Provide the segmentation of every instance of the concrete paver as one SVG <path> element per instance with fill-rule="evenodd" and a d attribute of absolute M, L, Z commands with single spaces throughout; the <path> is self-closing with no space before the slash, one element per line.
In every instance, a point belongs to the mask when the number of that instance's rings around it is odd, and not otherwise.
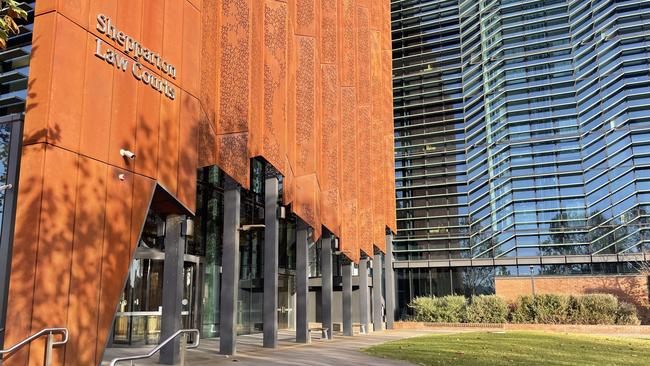
<path fill-rule="evenodd" d="M 238 355 L 229 357 L 218 354 L 218 339 L 213 339 L 202 340 L 199 349 L 189 351 L 186 364 L 191 366 L 224 365 L 235 364 L 239 366 L 280 365 L 311 365 L 315 366 L 344 365 L 400 366 L 412 364 L 406 362 L 377 358 L 362 353 L 360 349 L 390 341 L 422 335 L 438 333 L 457 333 L 464 330 L 392 330 L 372 333 L 368 335 L 357 335 L 350 337 L 335 335 L 334 339 L 329 341 L 316 339 L 310 344 L 296 344 L 293 332 L 284 331 L 279 334 L 279 347 L 275 349 L 266 349 L 262 347 L 262 334 L 240 336 L 238 340 Z M 107 350 L 104 361 L 101 365 L 108 365 L 109 360 L 115 357 L 133 354 L 143 354 L 152 348 L 113 348 Z M 137 361 L 133 365 L 155 365 L 157 361 L 157 355 L 153 360 Z M 130 365 L 127 361 L 122 365 Z"/>

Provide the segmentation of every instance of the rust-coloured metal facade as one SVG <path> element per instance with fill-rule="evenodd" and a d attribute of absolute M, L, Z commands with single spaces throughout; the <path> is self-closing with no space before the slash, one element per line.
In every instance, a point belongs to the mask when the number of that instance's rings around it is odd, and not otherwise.
<path fill-rule="evenodd" d="M 263 157 L 284 175 L 284 202 L 319 235 L 323 226 L 340 238 L 340 251 L 356 262 L 362 251 L 371 255 L 376 247 L 384 251 L 386 228 L 395 231 L 390 15 L 390 0 L 38 0 L 37 4 L 19 189 L 6 343 L 10 344 L 45 326 L 68 326 L 72 339 L 65 349 L 56 351 L 57 364 L 76 365 L 97 364 L 101 358 L 128 268 L 156 186 L 161 185 L 192 212 L 195 205 L 197 167 L 216 164 L 245 188 L 249 186 L 250 158 Z M 174 100 L 134 77 L 130 68 L 123 70 L 96 56 L 98 39 L 102 41 L 102 53 L 109 51 L 134 63 L 133 54 L 126 54 L 118 41 L 106 37 L 97 27 L 98 13 L 111 18 L 115 26 L 177 68 L 176 78 L 142 61 L 142 70 L 176 88 Z M 42 346 L 36 344 L 12 356 L 6 365 L 35 365 L 42 361 Z M 135 152 L 133 161 L 120 156 L 121 148 Z"/>

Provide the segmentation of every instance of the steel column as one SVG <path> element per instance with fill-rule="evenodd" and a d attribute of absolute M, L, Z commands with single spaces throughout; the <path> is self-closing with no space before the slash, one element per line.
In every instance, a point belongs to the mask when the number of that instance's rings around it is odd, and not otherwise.
<path fill-rule="evenodd" d="M 366 256 L 362 256 L 360 260 L 359 267 L 359 284 L 360 316 L 360 322 L 362 326 L 366 328 L 366 332 L 369 332 L 370 318 L 370 309 L 368 275 L 368 260 Z"/>
<path fill-rule="evenodd" d="M 296 286 L 296 342 L 301 343 L 306 343 L 309 341 L 308 322 L 308 311 L 307 307 L 308 301 L 308 247 L 310 243 L 308 226 L 298 218 L 298 226 L 296 236 L 296 276 L 295 280 Z"/>
<path fill-rule="evenodd" d="M 377 251 L 374 256 L 373 263 L 373 295 L 372 293 L 373 301 L 373 327 L 374 331 L 378 331 L 382 330 L 383 326 L 383 316 L 384 302 L 382 294 L 382 256 L 381 252 Z"/>
<path fill-rule="evenodd" d="M 165 251 L 163 282 L 161 333 L 161 340 L 165 340 L 182 328 L 181 318 L 183 294 L 183 283 L 185 242 L 185 238 L 181 232 L 182 226 L 186 216 L 178 215 L 167 215 L 165 222 L 165 235 L 164 239 Z M 180 359 L 180 339 L 177 338 L 162 348 L 160 352 L 160 363 L 170 365 L 178 363 Z"/>
<path fill-rule="evenodd" d="M 353 336 L 352 309 L 352 262 L 345 260 L 342 265 L 342 304 L 343 326 L 343 332 L 345 336 Z"/>
<path fill-rule="evenodd" d="M 263 282 L 264 286 L 263 323 L 263 346 L 267 348 L 277 348 L 278 315 L 277 311 L 278 305 L 278 278 L 279 256 L 279 231 L 278 208 L 279 185 L 278 176 L 274 169 L 269 169 L 265 182 L 265 207 L 264 258 L 264 278 Z"/>
<path fill-rule="evenodd" d="M 395 278 L 393 264 L 393 236 L 390 232 L 386 237 L 386 253 L 384 266 L 385 270 L 386 308 L 386 329 L 394 329 L 395 311 L 395 300 L 396 296 L 395 285 Z"/>
<path fill-rule="evenodd" d="M 321 313 L 322 327 L 328 329 L 327 331 L 328 339 L 332 339 L 332 308 L 333 286 L 333 263 L 332 239 L 333 237 L 331 233 L 327 233 L 322 236 L 321 243 L 321 258 L 322 290 L 321 297 L 322 301 L 321 306 L 322 308 Z"/>
<path fill-rule="evenodd" d="M 237 317 L 237 309 L 239 286 L 240 256 L 239 250 L 240 232 L 240 224 L 241 194 L 239 185 L 231 178 L 226 176 L 224 187 L 224 216 L 222 262 L 221 306 L 220 319 L 220 353 L 224 355 L 232 355 L 236 353 Z"/>

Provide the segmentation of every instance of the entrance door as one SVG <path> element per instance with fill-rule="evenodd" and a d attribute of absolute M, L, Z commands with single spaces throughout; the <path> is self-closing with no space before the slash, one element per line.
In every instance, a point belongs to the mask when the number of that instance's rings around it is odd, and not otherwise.
<path fill-rule="evenodd" d="M 132 263 L 128 279 L 119 304 L 115 319 L 113 337 L 113 344 L 120 345 L 154 345 L 160 342 L 162 314 L 162 293 L 164 269 L 164 260 L 136 258 Z M 182 310 L 181 316 L 183 329 L 191 329 L 196 327 L 195 321 L 197 311 L 196 307 L 198 264 L 194 262 L 185 262 L 184 267 Z"/>
<path fill-rule="evenodd" d="M 132 263 L 126 285 L 119 303 L 114 325 L 113 344 L 131 345 L 158 344 L 160 337 L 162 306 L 162 292 L 164 261 L 159 260 L 136 258 Z"/>
<path fill-rule="evenodd" d="M 295 287 L 294 276 L 285 274 L 279 274 L 278 283 L 279 288 L 278 289 L 278 329 L 293 329 L 295 316 L 294 311 L 294 299 Z"/>

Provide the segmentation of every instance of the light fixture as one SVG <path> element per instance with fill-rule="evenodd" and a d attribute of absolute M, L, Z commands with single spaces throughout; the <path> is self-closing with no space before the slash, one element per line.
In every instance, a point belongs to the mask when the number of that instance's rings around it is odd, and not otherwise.
<path fill-rule="evenodd" d="M 121 149 L 120 152 L 120 154 L 121 156 L 132 160 L 136 158 L 136 154 L 131 151 L 125 149 Z"/>
<path fill-rule="evenodd" d="M 266 227 L 264 224 L 254 224 L 250 225 L 243 225 L 237 230 L 245 232 L 249 231 L 253 229 L 262 229 Z"/>

